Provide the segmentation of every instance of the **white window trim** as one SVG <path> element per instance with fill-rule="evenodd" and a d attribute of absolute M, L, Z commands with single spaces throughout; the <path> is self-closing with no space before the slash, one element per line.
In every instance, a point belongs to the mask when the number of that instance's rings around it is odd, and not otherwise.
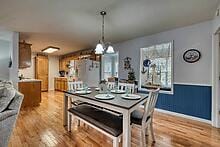
<path fill-rule="evenodd" d="M 165 42 L 154 44 L 154 45 L 166 43 L 170 43 L 172 44 L 171 49 L 171 91 L 160 90 L 160 93 L 166 94 L 170 94 L 173 95 L 174 93 L 174 40 L 166 42 Z M 143 47 L 141 48 L 140 49 L 140 60 L 139 64 L 140 62 L 139 71 L 139 80 L 140 82 L 138 84 L 138 88 L 139 90 L 147 92 L 148 90 L 144 88 L 141 88 L 141 65 L 143 64 L 142 61 L 142 49 L 147 47 Z M 153 46 L 152 44 L 151 46 Z M 150 47 L 149 45 L 148 47 Z"/>

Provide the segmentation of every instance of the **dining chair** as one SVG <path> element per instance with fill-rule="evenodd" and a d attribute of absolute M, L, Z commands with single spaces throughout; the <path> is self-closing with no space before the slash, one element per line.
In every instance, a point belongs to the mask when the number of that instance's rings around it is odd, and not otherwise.
<path fill-rule="evenodd" d="M 76 88 L 83 88 L 83 81 L 76 81 L 72 82 L 74 81 L 69 81 L 68 84 L 68 90 L 74 90 L 74 91 L 78 89 Z M 76 106 L 83 104 L 85 103 L 83 102 L 78 100 L 74 101 L 72 98 L 71 103 L 73 107 Z M 77 120 L 77 125 L 80 126 L 80 120 Z"/>
<path fill-rule="evenodd" d="M 68 85 L 68 90 L 76 90 L 78 88 L 83 88 L 83 81 L 78 81 L 70 82 L 69 80 Z"/>
<path fill-rule="evenodd" d="M 114 90 L 115 82 L 108 82 L 107 84 L 107 88 L 112 90 L 113 88 Z"/>
<path fill-rule="evenodd" d="M 155 139 L 153 129 L 153 115 L 155 106 L 157 101 L 158 95 L 160 88 L 155 89 L 157 90 L 151 90 L 149 91 L 149 95 L 147 101 L 144 105 L 144 110 L 136 110 L 131 113 L 131 127 L 133 127 L 134 126 L 139 128 L 140 130 L 141 128 L 141 145 L 142 147 L 146 147 L 146 139 L 145 135 L 147 135 L 148 130 L 150 131 L 153 143 L 154 141 L 155 143 Z"/>
<path fill-rule="evenodd" d="M 128 89 L 130 93 L 134 93 L 135 91 L 135 84 L 125 83 L 120 83 L 120 81 L 118 85 L 119 89 L 120 90 L 124 90 Z"/>

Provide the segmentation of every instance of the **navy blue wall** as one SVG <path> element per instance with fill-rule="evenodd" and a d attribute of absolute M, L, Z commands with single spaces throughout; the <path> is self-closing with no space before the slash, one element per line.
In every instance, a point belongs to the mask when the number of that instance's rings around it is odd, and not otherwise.
<path fill-rule="evenodd" d="M 211 91 L 211 86 L 204 86 L 190 85 L 186 85 L 174 84 L 174 93 L 173 95 L 169 94 L 164 94 L 160 93 L 159 96 L 156 107 L 160 109 L 166 110 L 179 113 L 188 115 L 205 119 L 210 120 L 211 120 L 211 98 L 212 100 Z"/>

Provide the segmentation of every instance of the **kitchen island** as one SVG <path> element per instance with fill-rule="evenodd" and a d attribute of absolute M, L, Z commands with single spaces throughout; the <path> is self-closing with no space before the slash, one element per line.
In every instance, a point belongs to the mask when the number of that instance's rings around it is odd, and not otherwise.
<path fill-rule="evenodd" d="M 21 107 L 23 108 L 28 107 L 38 106 L 41 102 L 41 80 L 33 79 L 23 79 L 18 82 L 18 86 L 19 92 L 22 92 L 20 93 L 24 94 L 24 99 Z"/>

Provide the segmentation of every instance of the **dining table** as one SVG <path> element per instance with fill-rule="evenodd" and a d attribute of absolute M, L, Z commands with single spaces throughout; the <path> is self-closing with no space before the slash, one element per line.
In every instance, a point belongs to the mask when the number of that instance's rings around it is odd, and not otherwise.
<path fill-rule="evenodd" d="M 141 105 L 145 103 L 147 101 L 148 95 L 149 94 L 139 93 L 140 92 L 134 93 L 139 96 L 139 99 L 129 100 L 131 99 L 126 99 L 122 98 L 121 94 L 112 93 L 110 94 L 115 96 L 113 97 L 115 98 L 106 100 L 98 99 L 96 97 L 99 93 L 100 92 L 95 89 L 95 87 L 91 87 L 90 92 L 91 93 L 85 94 L 79 94 L 75 92 L 77 91 L 70 90 L 64 91 L 64 95 L 63 112 L 63 124 L 66 129 L 67 127 L 67 119 L 68 109 L 72 106 L 71 102 L 79 100 L 79 101 L 94 105 L 121 114 L 123 117 L 123 130 L 122 139 L 123 137 L 122 143 L 123 147 L 130 147 L 131 145 L 131 141 L 130 118 L 130 114 L 135 110 L 139 109 Z"/>

